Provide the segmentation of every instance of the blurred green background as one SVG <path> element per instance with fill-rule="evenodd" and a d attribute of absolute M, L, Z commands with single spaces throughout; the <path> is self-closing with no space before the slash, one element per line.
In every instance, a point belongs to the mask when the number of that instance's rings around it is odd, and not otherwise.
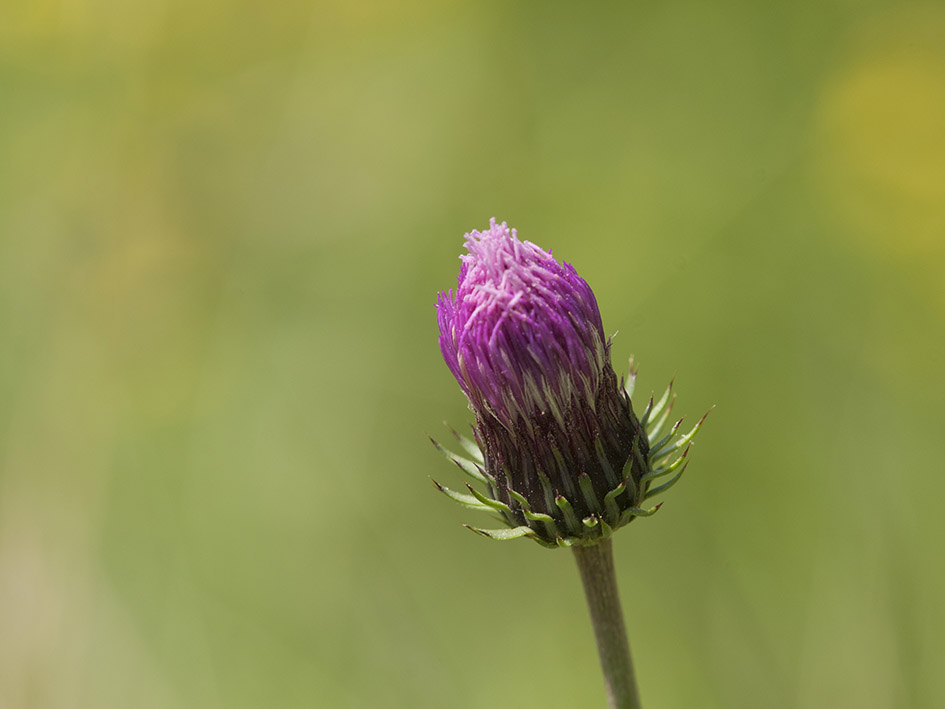
<path fill-rule="evenodd" d="M 461 477 L 425 439 L 472 419 L 436 347 L 434 293 L 455 283 L 464 232 L 498 218 L 576 267 L 597 293 L 618 370 L 632 352 L 641 365 L 637 404 L 677 373 L 678 411 L 694 418 L 716 403 L 687 475 L 658 515 L 619 533 L 615 551 L 644 701 L 650 707 L 945 707 L 945 478 L 942 461 L 945 348 L 945 6 L 896 2 L 682 2 L 613 4 L 337 0 L 314 3 L 37 1 L 4 4 L 0 31 L 0 706 L 5 708 L 603 707 L 604 692 L 576 570 L 568 552 L 484 541 L 459 526 L 480 521 L 438 495 L 427 477 L 455 485 Z"/>

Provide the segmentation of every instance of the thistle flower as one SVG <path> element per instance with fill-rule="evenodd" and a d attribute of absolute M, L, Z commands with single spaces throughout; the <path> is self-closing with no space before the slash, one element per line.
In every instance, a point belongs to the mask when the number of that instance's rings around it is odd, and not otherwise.
<path fill-rule="evenodd" d="M 649 516 L 659 508 L 641 508 L 644 501 L 674 485 L 685 469 L 688 446 L 703 421 L 687 435 L 677 438 L 678 421 L 667 435 L 657 440 L 672 407 L 671 385 L 657 404 L 652 398 L 639 420 L 630 401 L 636 374 L 632 361 L 627 381 L 619 381 L 610 362 L 610 346 L 593 291 L 571 266 L 530 242 L 518 240 L 516 231 L 491 219 L 489 230 L 468 232 L 456 289 L 438 294 L 439 345 L 447 365 L 466 395 L 475 417 L 474 440 L 455 434 L 471 458 L 461 457 L 435 445 L 485 489 L 468 486 L 469 496 L 436 484 L 441 491 L 467 507 L 495 513 L 511 530 L 473 530 L 497 540 L 527 536 L 546 546 L 594 545 L 638 516 Z M 669 481 L 653 488 L 654 480 L 676 472 Z"/>

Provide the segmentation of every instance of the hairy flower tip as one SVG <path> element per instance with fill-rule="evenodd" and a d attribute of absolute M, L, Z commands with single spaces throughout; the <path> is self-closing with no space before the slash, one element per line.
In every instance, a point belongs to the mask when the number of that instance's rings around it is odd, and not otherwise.
<path fill-rule="evenodd" d="M 628 391 L 619 383 L 610 362 L 610 344 L 604 334 L 600 313 L 592 290 L 570 265 L 530 242 L 519 240 L 516 231 L 492 219 L 488 230 L 468 232 L 456 289 L 438 294 L 439 345 L 447 365 L 465 393 L 476 418 L 474 441 L 457 436 L 476 461 L 446 454 L 487 488 L 487 495 L 470 488 L 471 496 L 437 487 L 468 507 L 498 512 L 513 530 L 486 534 L 498 538 L 529 536 L 549 546 L 595 543 L 623 524 L 653 511 L 640 508 L 656 469 L 650 464 L 653 439 L 648 428 L 635 417 Z"/>
<path fill-rule="evenodd" d="M 522 242 L 505 222 L 498 226 L 493 218 L 487 231 L 466 234 L 466 247 L 456 292 L 440 293 L 438 304 L 440 343 L 443 356 L 477 413 L 489 414 L 508 429 L 529 424 L 546 413 L 560 419 L 576 399 L 595 400 L 604 369 L 605 343 L 599 310 L 591 289 L 570 265 L 557 262 L 549 253 L 529 242 Z"/>

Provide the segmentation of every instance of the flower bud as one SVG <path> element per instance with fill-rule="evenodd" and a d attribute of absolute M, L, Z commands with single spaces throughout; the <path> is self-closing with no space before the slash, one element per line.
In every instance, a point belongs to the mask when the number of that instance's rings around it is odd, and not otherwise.
<path fill-rule="evenodd" d="M 547 545 L 594 544 L 634 518 L 654 512 L 638 508 L 648 494 L 651 480 L 682 466 L 685 453 L 663 469 L 652 467 L 654 434 L 635 416 L 628 389 L 619 382 L 610 362 L 610 347 L 593 292 L 570 264 L 561 263 L 533 243 L 518 240 L 516 231 L 492 219 L 488 231 L 467 233 L 457 289 L 439 293 L 437 305 L 440 347 L 446 363 L 463 390 L 475 415 L 475 443 L 459 437 L 473 460 L 447 454 L 487 487 L 487 495 L 470 486 L 471 497 L 437 486 L 465 506 L 498 512 L 513 531 L 481 532 L 493 537 L 530 536 Z M 652 398 L 645 419 L 655 421 Z M 673 453 L 692 439 L 672 443 Z M 659 409 L 666 407 L 668 390 Z"/>

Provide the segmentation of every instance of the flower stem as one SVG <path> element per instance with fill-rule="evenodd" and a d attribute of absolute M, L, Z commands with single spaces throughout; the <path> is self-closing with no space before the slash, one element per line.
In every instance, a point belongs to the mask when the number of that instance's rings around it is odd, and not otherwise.
<path fill-rule="evenodd" d="M 610 709 L 640 709 L 641 706 L 617 587 L 611 539 L 606 539 L 593 546 L 574 546 L 573 548 L 586 596 L 598 647 L 598 652 L 605 681 Z"/>

